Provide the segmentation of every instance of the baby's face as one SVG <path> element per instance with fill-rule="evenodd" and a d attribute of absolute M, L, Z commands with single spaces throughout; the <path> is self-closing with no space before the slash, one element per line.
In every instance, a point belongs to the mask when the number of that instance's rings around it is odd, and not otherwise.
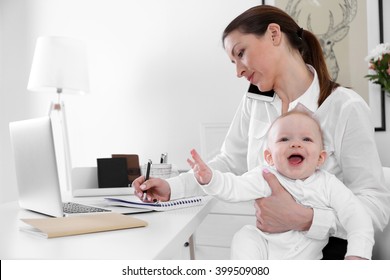
<path fill-rule="evenodd" d="M 276 121 L 269 132 L 268 139 L 268 148 L 265 152 L 265 160 L 271 165 L 275 166 L 279 173 L 292 179 L 306 179 L 315 172 L 316 168 L 323 164 L 326 157 L 326 153 L 323 149 L 322 138 L 320 129 L 315 121 L 308 116 L 300 113 L 295 113 L 281 118 Z"/>

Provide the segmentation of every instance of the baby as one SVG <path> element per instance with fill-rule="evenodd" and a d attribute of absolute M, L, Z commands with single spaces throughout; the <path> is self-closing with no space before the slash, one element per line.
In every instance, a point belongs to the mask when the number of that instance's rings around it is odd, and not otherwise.
<path fill-rule="evenodd" d="M 371 219 L 356 196 L 339 180 L 333 175 L 318 168 L 325 162 L 327 153 L 324 149 L 321 129 L 319 123 L 307 112 L 295 109 L 281 116 L 274 121 L 268 132 L 268 146 L 264 153 L 264 157 L 269 166 L 265 168 L 277 177 L 280 183 L 294 198 L 297 202 L 308 207 L 326 209 L 330 211 L 335 211 L 341 224 L 347 232 L 348 247 L 345 259 L 370 259 L 374 242 L 374 232 Z M 306 232 L 294 231 L 272 234 L 262 232 L 254 226 L 246 225 L 233 238 L 231 249 L 231 259 L 322 259 L 322 248 L 328 243 L 329 235 L 321 239 L 310 239 L 305 236 Z M 240 176 L 229 173 L 223 173 L 210 169 L 195 150 L 191 150 L 192 159 L 187 160 L 194 172 L 194 176 L 201 187 L 208 194 L 229 202 L 247 201 L 271 195 L 271 190 L 262 175 L 263 166 L 256 168 Z"/>

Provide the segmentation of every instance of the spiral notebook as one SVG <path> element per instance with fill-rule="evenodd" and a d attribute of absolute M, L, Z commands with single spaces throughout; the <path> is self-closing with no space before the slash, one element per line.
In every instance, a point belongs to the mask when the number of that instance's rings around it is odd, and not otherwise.
<path fill-rule="evenodd" d="M 165 211 L 202 205 L 204 201 L 204 197 L 198 196 L 199 197 L 194 197 L 163 202 L 148 203 L 140 201 L 138 198 L 122 199 L 110 197 L 104 198 L 108 203 L 113 206 L 120 206 L 137 208 L 141 208 L 148 209 L 156 211 Z"/>

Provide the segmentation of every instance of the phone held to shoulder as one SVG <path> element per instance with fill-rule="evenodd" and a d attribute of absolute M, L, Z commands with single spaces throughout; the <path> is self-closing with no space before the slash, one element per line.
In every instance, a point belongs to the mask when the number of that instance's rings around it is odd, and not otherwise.
<path fill-rule="evenodd" d="M 247 97 L 254 99 L 268 102 L 272 102 L 273 101 L 275 97 L 275 93 L 273 90 L 264 92 L 260 91 L 256 85 L 250 84 L 249 88 L 246 94 Z"/>

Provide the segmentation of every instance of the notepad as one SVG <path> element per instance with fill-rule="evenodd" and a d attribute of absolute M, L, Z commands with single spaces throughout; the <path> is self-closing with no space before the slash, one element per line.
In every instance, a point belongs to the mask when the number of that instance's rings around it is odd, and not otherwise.
<path fill-rule="evenodd" d="M 66 217 L 50 218 L 20 219 L 27 224 L 25 227 L 21 227 L 20 230 L 44 237 L 49 238 L 59 237 L 83 234 L 99 232 L 116 230 L 140 227 L 144 227 L 147 226 L 147 222 L 130 216 L 122 215 L 118 213 L 101 213 L 97 214 L 92 214 L 72 216 Z"/>
<path fill-rule="evenodd" d="M 138 198 L 130 199 L 122 199 L 109 197 L 105 198 L 110 205 L 117 206 L 121 206 L 139 208 L 143 208 L 152 210 L 157 211 L 166 211 L 202 205 L 204 201 L 204 197 L 198 196 L 199 197 L 194 197 L 182 199 L 175 200 L 164 202 L 148 203 L 138 200 Z"/>

